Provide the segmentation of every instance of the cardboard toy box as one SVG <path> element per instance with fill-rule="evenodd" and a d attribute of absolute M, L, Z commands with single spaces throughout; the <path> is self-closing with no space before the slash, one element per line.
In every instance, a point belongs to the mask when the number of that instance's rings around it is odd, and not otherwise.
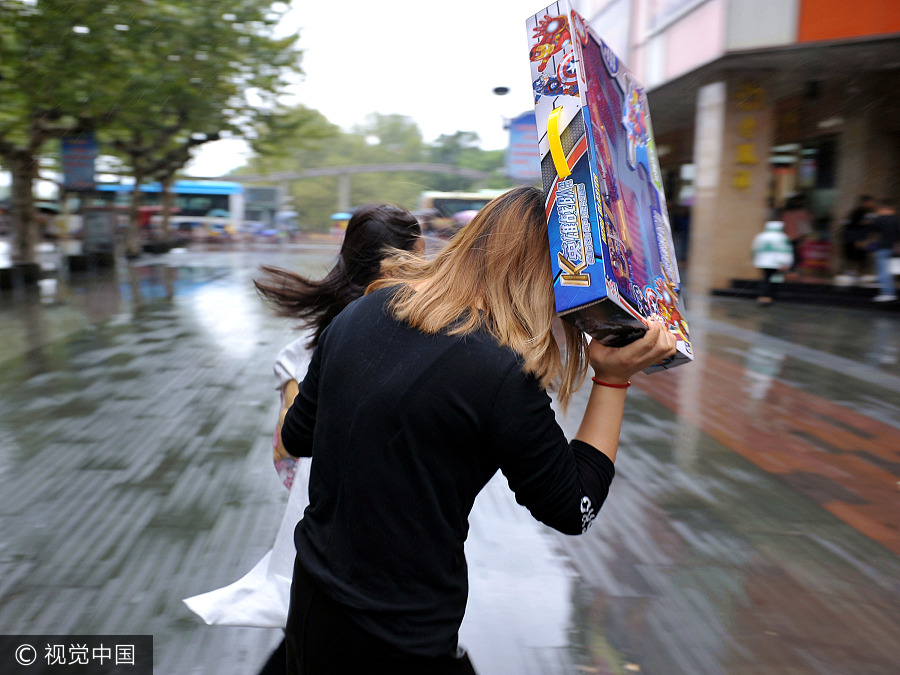
<path fill-rule="evenodd" d="M 543 188 L 545 196 L 557 313 L 590 335 L 613 347 L 627 344 L 643 335 L 648 317 L 662 321 L 678 339 L 678 353 L 669 362 L 652 367 L 648 373 L 687 362 L 693 358 L 687 324 L 684 318 L 680 281 L 644 89 L 566 0 L 560 0 L 527 20 Z"/>

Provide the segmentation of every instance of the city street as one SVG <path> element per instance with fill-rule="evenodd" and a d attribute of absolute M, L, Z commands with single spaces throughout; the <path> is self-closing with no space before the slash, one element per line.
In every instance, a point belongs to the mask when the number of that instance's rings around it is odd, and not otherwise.
<path fill-rule="evenodd" d="M 779 304 L 766 308 L 734 298 L 691 297 L 686 304 L 697 361 L 669 372 L 637 378 L 629 394 L 617 472 L 608 501 L 588 534 L 569 538 L 540 525 L 518 504 L 499 475 L 476 501 L 467 548 L 471 597 L 460 637 L 480 675 L 645 674 L 663 675 L 774 674 L 870 675 L 897 673 L 900 652 L 900 316 L 870 310 Z M 156 673 L 165 675 L 254 674 L 281 638 L 280 630 L 205 625 L 181 600 L 232 582 L 249 570 L 271 545 L 288 495 L 271 465 L 271 445 L 278 404 L 271 371 L 274 357 L 297 333 L 263 305 L 250 283 L 260 264 L 274 264 L 318 276 L 330 267 L 338 250 L 334 238 L 323 237 L 285 246 L 236 244 L 233 249 L 193 249 L 142 257 L 135 266 L 43 281 L 39 293 L 17 289 L 0 295 L 0 634 L 153 634 Z M 584 386 L 560 422 L 571 438 L 588 394 Z"/>

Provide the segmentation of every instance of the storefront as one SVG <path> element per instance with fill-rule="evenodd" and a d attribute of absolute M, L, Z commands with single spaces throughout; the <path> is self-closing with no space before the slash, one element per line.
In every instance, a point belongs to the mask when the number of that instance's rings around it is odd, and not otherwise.
<path fill-rule="evenodd" d="M 756 277 L 748 256 L 752 239 L 775 210 L 799 199 L 809 212 L 816 240 L 837 240 L 843 220 L 861 194 L 900 199 L 900 3 L 871 0 L 663 0 L 616 0 L 590 3 L 591 25 L 604 35 L 604 20 L 617 25 L 609 30 L 627 62 L 647 88 L 670 211 L 690 209 L 688 266 L 691 289 L 700 292 L 727 285 L 733 277 Z M 841 268 L 840 256 L 828 254 L 815 273 L 834 273 Z M 621 17 L 627 17 L 627 47 L 623 35 Z"/>

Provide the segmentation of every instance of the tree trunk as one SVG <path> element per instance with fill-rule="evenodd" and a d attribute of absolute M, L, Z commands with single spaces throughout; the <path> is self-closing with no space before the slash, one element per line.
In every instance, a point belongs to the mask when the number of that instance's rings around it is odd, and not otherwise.
<path fill-rule="evenodd" d="M 138 235 L 139 233 L 139 210 L 142 199 L 142 194 L 140 189 L 144 179 L 143 171 L 137 167 L 138 162 L 133 161 L 134 175 L 135 182 L 132 194 L 128 224 L 125 241 L 125 255 L 129 258 L 134 258 L 140 255 L 141 249 Z"/>
<path fill-rule="evenodd" d="M 33 189 L 33 184 L 38 174 L 37 159 L 24 150 L 18 150 L 6 157 L 12 177 L 12 212 L 15 235 L 13 254 L 13 261 L 31 263 L 36 262 L 36 246 L 38 238 L 38 226 Z"/>
<path fill-rule="evenodd" d="M 170 239 L 170 222 L 171 214 L 174 203 L 174 194 L 172 189 L 174 180 L 174 174 L 169 174 L 163 178 L 161 182 L 162 188 L 162 240 L 168 242 Z"/>

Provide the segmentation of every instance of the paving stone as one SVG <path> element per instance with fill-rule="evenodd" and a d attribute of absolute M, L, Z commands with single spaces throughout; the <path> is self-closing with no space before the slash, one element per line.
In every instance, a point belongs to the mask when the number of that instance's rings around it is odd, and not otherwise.
<path fill-rule="evenodd" d="M 461 637 L 481 675 L 638 672 L 664 675 L 738 673 L 894 673 L 900 658 L 900 489 L 900 366 L 880 357 L 900 349 L 900 326 L 890 317 L 855 310 L 777 305 L 765 310 L 725 297 L 688 303 L 699 360 L 669 373 L 637 378 L 629 399 L 613 489 L 591 532 L 570 538 L 539 525 L 515 502 L 502 476 L 495 477 L 475 502 L 468 543 L 471 595 Z M 270 368 L 279 348 L 297 335 L 287 323 L 270 315 L 250 284 L 260 262 L 324 273 L 337 250 L 328 242 L 305 247 L 189 251 L 179 264 L 171 303 L 161 291 L 165 272 L 156 258 L 136 271 L 147 297 L 134 299 L 125 269 L 73 280 L 57 302 L 35 304 L 0 296 L 0 633 L 152 633 L 157 672 L 169 675 L 256 672 L 280 638 L 280 630 L 205 626 L 181 604 L 181 598 L 233 582 L 270 547 L 287 495 L 270 466 L 271 435 L 278 408 Z M 573 436 L 587 392 L 582 390 L 560 421 Z"/>

